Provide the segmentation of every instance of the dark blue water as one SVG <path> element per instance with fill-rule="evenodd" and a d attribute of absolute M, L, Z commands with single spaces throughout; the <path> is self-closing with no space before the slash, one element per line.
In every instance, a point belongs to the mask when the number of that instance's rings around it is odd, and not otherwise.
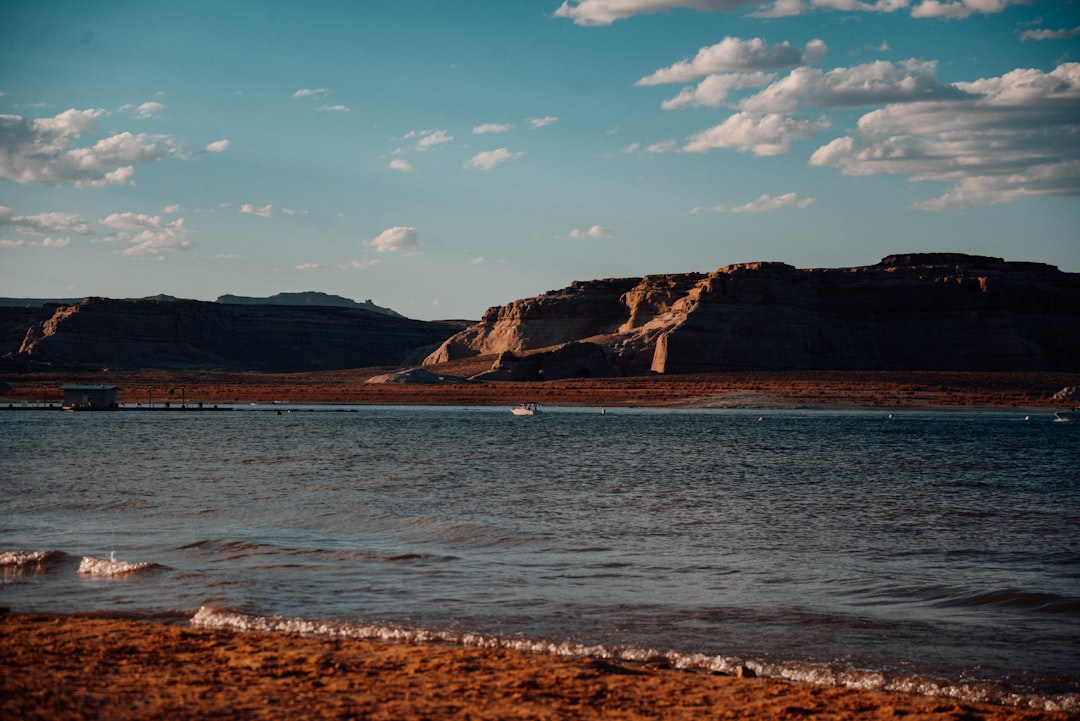
<path fill-rule="evenodd" d="M 311 621 L 374 635 L 402 634 L 632 658 L 665 655 L 678 665 L 724 670 L 742 662 L 767 675 L 1080 710 L 1080 425 L 1009 413 L 769 411 L 696 411 L 555 409 L 531 418 L 513 417 L 506 408 L 358 408 L 275 412 L 64 414 L 50 411 L 0 412 L 3 494 L 0 498 L 0 551 L 53 551 L 44 562 L 4 566 L 0 603 L 19 611 L 102 611 L 143 617 L 199 615 L 199 623 L 288 629 Z M 110 557 L 154 565 L 139 572 L 99 577 L 76 572 L 83 556 Z"/>

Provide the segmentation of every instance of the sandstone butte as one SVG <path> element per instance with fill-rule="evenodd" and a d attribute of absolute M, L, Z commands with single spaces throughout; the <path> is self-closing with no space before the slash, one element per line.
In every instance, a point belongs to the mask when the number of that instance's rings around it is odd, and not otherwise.
<path fill-rule="evenodd" d="M 522 382 L 748 372 L 836 371 L 1033 372 L 1076 373 L 1080 368 L 1080 276 L 1048 265 L 958 254 L 893 255 L 872 266 L 832 269 L 798 269 L 782 263 L 734 264 L 707 274 L 689 273 L 589 281 L 489 309 L 478 323 L 459 321 L 424 322 L 358 307 L 248 303 L 244 305 L 172 299 L 116 300 L 97 298 L 38 307 L 0 307 L 0 373 L 11 374 L 87 371 L 91 369 L 295 373 L 367 368 L 406 369 L 422 365 L 430 373 L 388 377 L 408 383 L 451 381 L 451 373 L 479 381 Z"/>

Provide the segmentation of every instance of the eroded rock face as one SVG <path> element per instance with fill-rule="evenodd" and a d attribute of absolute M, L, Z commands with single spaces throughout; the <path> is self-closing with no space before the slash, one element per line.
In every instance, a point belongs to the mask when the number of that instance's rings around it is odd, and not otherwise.
<path fill-rule="evenodd" d="M 689 274 L 579 283 L 563 290 L 489 310 L 481 322 L 450 338 L 426 363 L 508 352 L 520 357 L 558 342 L 587 339 L 599 345 L 615 373 L 694 372 L 764 369 L 1067 370 L 1075 370 L 1080 360 L 1080 277 L 1043 264 L 1005 261 L 990 257 L 938 253 L 889 256 L 874 266 L 837 269 L 798 269 L 782 263 L 753 263 L 728 266 L 707 275 Z"/>
<path fill-rule="evenodd" d="M 417 321 L 356 308 L 334 307 L 235 305 L 194 301 L 122 300 L 89 298 L 73 305 L 55 307 L 47 319 L 31 324 L 13 358 L 18 360 L 66 365 L 159 368 L 215 368 L 294 371 L 398 365 L 429 352 L 461 326 Z"/>

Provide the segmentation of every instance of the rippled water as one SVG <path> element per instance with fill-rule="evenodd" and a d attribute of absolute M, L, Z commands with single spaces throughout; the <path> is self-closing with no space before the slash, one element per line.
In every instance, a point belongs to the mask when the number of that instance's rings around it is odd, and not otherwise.
<path fill-rule="evenodd" d="M 0 603 L 19 611 L 104 611 L 144 617 L 193 613 L 204 606 L 247 619 L 274 616 L 353 628 L 409 629 L 459 641 L 469 634 L 584 652 L 667 653 L 681 663 L 717 669 L 744 662 L 767 674 L 1080 709 L 1080 425 L 1009 413 L 767 411 L 705 411 L 554 409 L 533 418 L 514 417 L 504 408 L 356 407 L 276 412 L 66 414 L 46 411 L 0 412 L 5 494 L 0 501 L 0 551 L 53 551 L 45 562 L 4 565 Z M 99 577 L 76 571 L 83 556 L 108 557 L 153 565 L 138 573 Z"/>

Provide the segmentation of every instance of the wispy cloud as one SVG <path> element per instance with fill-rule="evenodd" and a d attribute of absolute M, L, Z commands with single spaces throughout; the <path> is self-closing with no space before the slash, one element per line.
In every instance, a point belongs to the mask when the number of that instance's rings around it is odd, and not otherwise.
<path fill-rule="evenodd" d="M 507 132 L 515 127 L 511 124 L 485 123 L 476 126 L 472 129 L 472 133 L 478 135 L 482 134 L 499 133 Z"/>
<path fill-rule="evenodd" d="M 714 209 L 718 212 L 745 213 L 753 213 L 768 212 L 790 207 L 801 208 L 807 208 L 815 202 L 815 198 L 799 198 L 796 193 L 792 192 L 778 196 L 762 195 L 758 198 L 743 205 L 735 207 L 718 206 Z"/>
<path fill-rule="evenodd" d="M 202 150 L 206 153 L 218 153 L 225 152 L 230 146 L 230 141 L 226 139 L 215 141 L 206 145 Z"/>
<path fill-rule="evenodd" d="M 326 105 L 320 106 L 315 110 L 318 112 L 350 112 L 350 108 L 341 104 L 336 105 Z"/>
<path fill-rule="evenodd" d="M 702 11 L 717 11 L 738 9 L 750 5 L 760 4 L 760 0 L 565 0 L 554 13 L 556 17 L 571 18 L 575 24 L 587 26 L 609 25 L 618 20 L 626 19 L 641 14 L 648 14 L 677 9 L 690 8 Z"/>
<path fill-rule="evenodd" d="M 1050 30 L 1046 29 L 1035 29 L 1024 31 L 1021 35 L 1021 40 L 1033 40 L 1037 41 L 1067 39 L 1080 36 L 1080 26 L 1067 29 Z"/>
<path fill-rule="evenodd" d="M 499 148 L 492 151 L 486 151 L 478 153 L 465 163 L 465 167 L 483 170 L 489 170 L 502 163 L 522 157 L 525 152 L 512 152 L 505 148 Z"/>
<path fill-rule="evenodd" d="M 556 116 L 547 116 L 545 117 L 531 117 L 527 119 L 527 121 L 531 129 L 539 129 L 556 123 L 560 119 Z"/>
<path fill-rule="evenodd" d="M 273 204 L 268 204 L 261 207 L 256 206 L 250 203 L 243 203 L 238 211 L 243 214 L 248 214 L 260 217 L 271 217 L 273 214 Z"/>
<path fill-rule="evenodd" d="M 437 148 L 442 145 L 453 141 L 454 137 L 444 130 L 423 130 L 421 131 L 411 131 L 403 137 L 407 140 L 416 139 L 415 149 L 418 151 L 426 152 Z"/>
<path fill-rule="evenodd" d="M 294 98 L 314 97 L 321 98 L 326 97 L 330 92 L 328 88 L 300 88 L 292 94 Z"/>
<path fill-rule="evenodd" d="M 559 239 L 570 239 L 574 240 L 591 239 L 614 239 L 617 235 L 611 230 L 599 225 L 594 225 L 585 230 L 573 229 L 564 235 L 556 236 Z"/>
<path fill-rule="evenodd" d="M 415 170 L 414 166 L 404 159 L 396 158 L 390 161 L 387 167 L 390 169 L 402 172 L 411 172 Z"/>

